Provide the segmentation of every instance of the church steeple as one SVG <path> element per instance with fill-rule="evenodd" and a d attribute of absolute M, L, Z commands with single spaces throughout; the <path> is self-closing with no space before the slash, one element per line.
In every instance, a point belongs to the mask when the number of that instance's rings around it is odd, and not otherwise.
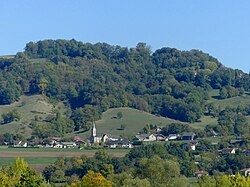
<path fill-rule="evenodd" d="M 92 137 L 96 137 L 96 131 L 95 122 L 93 120 L 92 125 Z"/>

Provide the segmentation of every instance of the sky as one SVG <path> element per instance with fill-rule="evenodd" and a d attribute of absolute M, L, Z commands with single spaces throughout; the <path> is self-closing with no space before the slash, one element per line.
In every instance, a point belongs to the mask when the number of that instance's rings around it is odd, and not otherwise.
<path fill-rule="evenodd" d="M 248 73 L 250 69 L 250 0 L 140 0 L 32 0 L 0 0 L 0 55 L 10 55 L 24 50 L 25 44 L 31 41 L 35 42 L 40 40 L 49 39 L 75 39 L 80 41 L 93 43 L 100 42 L 105 42 L 114 45 L 118 45 L 126 47 L 134 47 L 140 42 L 144 42 L 151 47 L 152 51 L 164 47 L 171 47 L 183 50 L 199 49 L 215 57 L 224 65 L 236 69 L 240 69 Z"/>

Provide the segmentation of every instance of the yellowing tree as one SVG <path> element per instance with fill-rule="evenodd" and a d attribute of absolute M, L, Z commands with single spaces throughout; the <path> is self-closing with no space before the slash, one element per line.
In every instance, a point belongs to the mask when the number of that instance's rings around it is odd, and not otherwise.
<path fill-rule="evenodd" d="M 0 170 L 0 186 L 7 187 L 14 187 L 12 186 L 19 187 L 28 187 L 26 186 L 33 187 L 40 187 L 51 186 L 48 184 L 46 184 L 45 180 L 33 170 L 29 168 L 28 164 L 22 159 L 21 158 L 17 158 L 15 162 L 15 163 L 10 166 L 5 167 Z"/>
<path fill-rule="evenodd" d="M 90 170 L 85 176 L 84 175 L 80 184 L 72 184 L 72 187 L 112 187 L 112 185 L 111 181 L 107 180 L 104 176 L 99 173 L 96 173 Z"/>
<path fill-rule="evenodd" d="M 45 89 L 46 89 L 48 84 L 48 80 L 44 78 L 41 78 L 39 81 L 38 88 L 39 86 L 40 91 L 42 94 L 43 95 L 44 95 Z"/>

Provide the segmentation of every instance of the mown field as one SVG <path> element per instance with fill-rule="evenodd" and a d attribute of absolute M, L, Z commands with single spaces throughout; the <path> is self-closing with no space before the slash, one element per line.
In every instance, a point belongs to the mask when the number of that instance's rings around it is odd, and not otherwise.
<path fill-rule="evenodd" d="M 98 150 L 97 149 L 89 150 L 67 149 L 63 149 L 43 148 L 16 148 L 0 147 L 0 167 L 7 165 L 14 162 L 17 157 L 22 157 L 30 166 L 32 168 L 40 172 L 47 166 L 54 163 L 58 158 L 71 157 L 79 157 L 83 155 L 90 157 L 94 156 L 95 154 Z M 106 149 L 106 150 L 110 156 L 115 157 L 122 157 L 126 155 L 129 151 L 129 149 Z"/>

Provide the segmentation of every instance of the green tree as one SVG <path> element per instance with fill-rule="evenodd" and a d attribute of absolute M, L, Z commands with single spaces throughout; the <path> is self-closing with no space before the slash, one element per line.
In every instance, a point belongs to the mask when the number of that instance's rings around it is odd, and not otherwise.
<path fill-rule="evenodd" d="M 138 177 L 143 179 L 146 178 L 149 180 L 152 186 L 158 186 L 162 185 L 169 186 L 173 185 L 177 181 L 181 179 L 180 176 L 180 169 L 178 163 L 168 160 L 161 159 L 160 157 L 156 156 L 153 157 L 149 159 L 145 158 L 143 158 L 140 162 L 138 168 L 135 175 Z"/>
<path fill-rule="evenodd" d="M 220 90 L 220 97 L 221 99 L 225 99 L 228 98 L 228 92 L 226 88 L 224 87 L 223 86 Z"/>
<path fill-rule="evenodd" d="M 19 111 L 15 109 L 13 109 L 13 110 L 2 114 L 3 122 L 5 123 L 9 123 L 15 121 L 19 121 L 21 119 L 21 115 Z"/>
<path fill-rule="evenodd" d="M 118 112 L 117 115 L 117 119 L 121 119 L 123 117 L 123 113 L 122 112 Z"/>

